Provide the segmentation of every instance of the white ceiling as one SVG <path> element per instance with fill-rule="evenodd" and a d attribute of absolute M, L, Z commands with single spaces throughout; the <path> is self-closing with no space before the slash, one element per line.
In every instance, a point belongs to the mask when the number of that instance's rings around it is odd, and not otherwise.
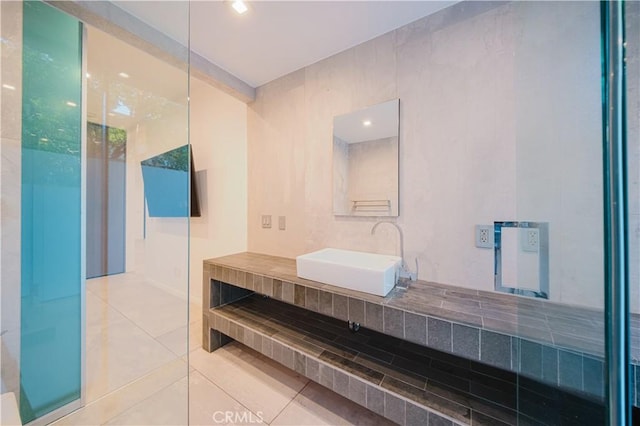
<path fill-rule="evenodd" d="M 135 123 L 145 120 L 160 120 L 179 111 L 186 116 L 187 106 L 188 80 L 186 72 L 178 69 L 114 37 L 92 27 L 87 26 L 87 71 L 90 75 L 87 79 L 87 115 L 88 121 L 119 128 L 130 129 Z M 128 77 L 120 76 L 124 72 Z"/>
<path fill-rule="evenodd" d="M 191 19 L 190 46 L 192 50 L 252 86 L 257 87 L 275 79 L 378 36 L 451 5 L 457 1 L 275 1 L 265 0 L 248 2 L 249 12 L 239 16 L 230 6 L 230 1 L 209 0 L 205 1 L 152 1 L 114 1 L 116 5 L 145 22 L 185 45 L 189 39 L 189 15 Z"/>
<path fill-rule="evenodd" d="M 333 132 L 334 136 L 339 138 L 346 143 L 356 143 L 398 136 L 399 125 L 399 99 L 389 101 L 353 112 L 335 117 L 333 124 Z M 363 124 L 368 121 L 368 125 Z"/>

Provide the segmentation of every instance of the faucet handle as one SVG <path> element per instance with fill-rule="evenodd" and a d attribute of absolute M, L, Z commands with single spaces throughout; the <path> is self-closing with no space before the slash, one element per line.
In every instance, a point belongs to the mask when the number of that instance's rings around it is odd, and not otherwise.
<path fill-rule="evenodd" d="M 417 258 L 415 258 L 416 268 L 416 272 L 412 272 L 403 261 L 401 264 L 400 273 L 400 277 L 403 278 L 408 279 L 411 281 L 415 281 L 417 280 L 419 267 Z"/>

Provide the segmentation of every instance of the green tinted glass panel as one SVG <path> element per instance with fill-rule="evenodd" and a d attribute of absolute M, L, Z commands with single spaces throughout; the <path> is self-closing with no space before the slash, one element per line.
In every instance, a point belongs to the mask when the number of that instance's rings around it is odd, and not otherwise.
<path fill-rule="evenodd" d="M 20 409 L 23 422 L 28 422 L 79 398 L 81 389 L 81 288 L 82 284 L 81 221 L 81 86 L 82 79 L 81 23 L 42 2 L 24 2 L 23 49 L 22 171 L 22 199 L 21 262 L 22 284 L 21 321 L 21 390 Z"/>

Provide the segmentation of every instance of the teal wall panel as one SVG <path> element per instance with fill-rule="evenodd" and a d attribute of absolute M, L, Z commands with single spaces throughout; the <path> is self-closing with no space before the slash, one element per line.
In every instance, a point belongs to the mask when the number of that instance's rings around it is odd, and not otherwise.
<path fill-rule="evenodd" d="M 41 2 L 27 1 L 24 5 L 23 38 L 22 185 L 21 271 L 22 275 L 21 328 L 21 399 L 20 408 L 23 422 L 28 422 L 79 398 L 81 393 L 81 332 L 82 318 L 81 299 L 83 280 L 82 274 L 81 213 L 81 150 L 82 28 L 79 21 Z"/>

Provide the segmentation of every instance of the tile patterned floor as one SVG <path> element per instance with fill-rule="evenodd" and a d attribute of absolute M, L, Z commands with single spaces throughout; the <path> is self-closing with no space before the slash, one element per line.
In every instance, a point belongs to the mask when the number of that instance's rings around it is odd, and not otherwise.
<path fill-rule="evenodd" d="M 388 425 L 387 420 L 281 366 L 256 352 L 237 343 L 232 343 L 213 353 L 208 353 L 200 348 L 201 336 L 201 307 L 191 305 L 191 317 L 188 321 L 185 300 L 132 274 L 123 274 L 87 281 L 87 406 L 57 421 L 55 425 L 186 425 L 187 414 L 191 425 L 271 424 L 276 425 Z M 189 334 L 188 348 L 185 342 Z M 189 364 L 186 356 L 189 350 Z"/>

